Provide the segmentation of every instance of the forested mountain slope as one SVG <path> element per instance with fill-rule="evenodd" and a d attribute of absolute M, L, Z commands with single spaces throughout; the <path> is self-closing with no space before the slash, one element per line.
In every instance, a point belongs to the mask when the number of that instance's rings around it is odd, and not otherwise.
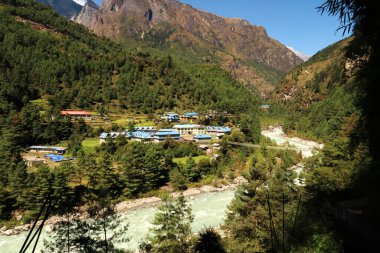
<path fill-rule="evenodd" d="M 1 137 L 0 154 L 8 156 L 1 160 L 7 171 L 9 159 L 20 159 L 17 155 L 20 148 L 35 144 L 56 143 L 71 136 L 73 127 L 69 120 L 59 117 L 59 111 L 67 108 L 96 110 L 100 108 L 113 108 L 113 111 L 152 112 L 158 109 L 169 110 L 176 108 L 185 110 L 198 109 L 205 111 L 209 109 L 228 111 L 232 113 L 255 112 L 257 107 L 254 93 L 246 90 L 219 67 L 213 64 L 190 65 L 183 68 L 174 64 L 171 57 L 154 57 L 142 52 L 127 52 L 118 45 L 106 39 L 101 39 L 90 33 L 83 27 L 65 19 L 44 5 L 30 0 L 0 0 L 0 123 Z M 43 108 L 34 101 L 43 101 Z"/>
<path fill-rule="evenodd" d="M 346 121 L 351 117 L 355 117 L 356 110 L 355 99 L 357 89 L 355 77 L 355 73 L 360 65 L 365 59 L 361 58 L 357 58 L 349 52 L 349 48 L 352 38 L 348 38 L 332 45 L 320 51 L 306 62 L 298 66 L 287 74 L 281 82 L 278 90 L 275 96 L 275 99 L 286 105 L 290 113 L 284 128 L 288 131 L 298 131 L 303 134 L 323 139 L 327 139 L 337 135 L 339 130 Z"/>
<path fill-rule="evenodd" d="M 374 189 L 374 182 L 379 179 L 377 157 L 373 155 L 378 152 L 378 143 L 374 137 L 378 137 L 378 130 L 374 130 L 374 125 L 370 124 L 370 120 L 377 115 L 372 106 L 378 103 L 374 98 L 378 93 L 372 91 L 377 89 L 378 65 L 378 54 L 375 50 L 378 46 L 367 37 L 359 32 L 354 36 L 336 43 L 319 52 L 306 62 L 300 65 L 290 72 L 281 82 L 280 87 L 275 96 L 276 100 L 285 105 L 287 115 L 283 127 L 288 133 L 318 139 L 325 143 L 324 150 L 307 162 L 304 174 L 306 179 L 306 190 L 303 194 L 306 217 L 300 222 L 305 226 L 313 229 L 305 229 L 299 237 L 303 243 L 310 244 L 313 249 L 321 246 L 322 241 L 326 247 L 326 252 L 337 252 L 344 248 L 350 252 L 369 251 L 375 247 L 375 233 L 378 220 L 378 193 Z M 355 209 L 356 214 L 349 217 L 341 214 Z M 313 240 L 307 239 L 307 234 L 312 235 Z"/>
<path fill-rule="evenodd" d="M 56 109 L 69 107 L 84 108 L 92 108 L 96 103 L 108 104 L 112 103 L 116 106 L 144 111 L 151 111 L 161 108 L 185 107 L 192 108 L 199 106 L 210 108 L 235 111 L 244 110 L 251 102 L 251 94 L 246 91 L 224 71 L 213 64 L 205 64 L 194 66 L 187 72 L 182 71 L 181 67 L 174 64 L 169 56 L 160 58 L 152 57 L 145 53 L 137 52 L 127 52 L 118 45 L 106 39 L 101 39 L 90 33 L 84 28 L 59 16 L 43 5 L 27 0 L 10 1 L 2 0 L 1 13 L 0 51 L 1 55 L 1 89 L 2 111 L 6 112 L 13 109 L 20 109 L 31 100 L 42 98 L 48 100 Z M 12 2 L 16 2 L 16 6 L 10 6 Z"/>
<path fill-rule="evenodd" d="M 264 27 L 253 25 L 244 20 L 236 18 L 224 18 L 199 10 L 175 0 L 160 0 L 156 1 L 144 0 L 128 0 L 124 1 L 114 0 L 107 0 L 98 8 L 90 2 L 85 5 L 80 13 L 74 20 L 99 35 L 123 42 L 128 46 L 134 45 L 154 48 L 173 53 L 177 49 L 183 55 L 192 54 L 195 50 L 196 56 L 203 55 L 203 62 L 213 61 L 229 72 L 245 86 L 256 88 L 262 96 L 267 96 L 277 85 L 280 78 L 292 68 L 303 61 L 284 45 L 269 36 Z"/>
<path fill-rule="evenodd" d="M 21 155 L 28 145 L 58 144 L 65 139 L 71 151 L 77 144 L 80 148 L 84 136 L 93 134 L 91 127 L 80 121 L 72 122 L 69 118 L 60 116 L 61 109 L 81 109 L 96 110 L 100 108 L 112 108 L 113 112 L 124 112 L 145 113 L 175 109 L 205 111 L 211 109 L 239 114 L 249 113 L 257 117 L 256 94 L 244 88 L 217 65 L 210 63 L 182 66 L 176 64 L 168 54 L 151 54 L 138 51 L 128 51 L 110 40 L 96 36 L 83 27 L 59 15 L 43 4 L 30 0 L 0 0 L 0 220 L 9 220 L 15 210 L 25 211 L 23 222 L 30 222 L 31 214 L 35 214 L 50 192 L 52 181 L 60 186 L 54 185 L 65 203 L 79 201 L 70 195 L 69 191 L 74 188 L 81 191 L 82 181 L 75 181 L 75 187 L 67 186 L 71 176 L 77 178 L 76 173 L 80 171 L 64 165 L 54 170 L 44 166 L 35 171 L 27 169 Z M 168 172 L 174 167 L 169 148 L 162 145 L 149 144 L 127 145 L 126 140 L 119 155 L 128 167 L 124 170 L 128 175 L 123 179 L 126 185 L 119 187 L 117 182 L 112 180 L 121 175 L 112 170 L 110 155 L 115 153 L 115 143 L 111 142 L 111 146 L 106 145 L 102 156 L 104 160 L 98 162 L 94 157 L 80 156 L 79 161 L 97 161 L 95 167 L 86 163 L 82 164 L 87 173 L 93 172 L 94 187 L 98 187 L 99 181 L 108 177 L 97 174 L 100 168 L 112 179 L 106 189 L 118 187 L 120 198 L 125 187 L 126 195 L 136 197 L 139 193 L 155 189 L 168 181 Z M 140 191 L 131 190 L 136 184 L 136 177 L 138 173 L 142 176 L 138 186 Z M 159 166 L 151 161 L 158 162 L 164 175 L 151 174 Z M 156 184 L 151 188 L 147 187 L 147 174 Z M 124 155 L 129 152 L 136 159 L 134 164 Z M 141 175 L 141 165 L 149 169 L 147 173 Z M 146 156 L 146 164 L 140 161 L 142 156 Z M 76 196 L 81 196 L 82 192 L 75 192 Z M 131 184 L 128 176 L 134 177 Z M 259 122 L 254 125 L 259 130 Z M 164 156 L 166 163 L 161 163 Z"/>

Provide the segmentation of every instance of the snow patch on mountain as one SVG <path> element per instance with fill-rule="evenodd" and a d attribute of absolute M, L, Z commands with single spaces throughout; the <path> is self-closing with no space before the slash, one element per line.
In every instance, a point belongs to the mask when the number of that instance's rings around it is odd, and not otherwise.
<path fill-rule="evenodd" d="M 312 56 L 310 56 L 298 51 L 292 47 L 288 46 L 285 46 L 289 49 L 299 57 L 303 60 L 306 61 L 311 57 Z"/>
<path fill-rule="evenodd" d="M 73 0 L 73 1 L 82 6 L 84 6 L 86 4 L 87 0 Z"/>

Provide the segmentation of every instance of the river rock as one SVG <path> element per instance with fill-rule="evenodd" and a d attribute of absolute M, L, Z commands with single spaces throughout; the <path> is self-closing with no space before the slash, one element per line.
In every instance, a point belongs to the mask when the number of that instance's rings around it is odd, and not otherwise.
<path fill-rule="evenodd" d="M 20 231 L 13 229 L 9 229 L 5 231 L 0 232 L 2 233 L 0 234 L 7 236 L 17 235 L 21 232 Z"/>
<path fill-rule="evenodd" d="M 0 232 L 2 232 L 7 230 L 7 226 L 4 225 L 4 226 L 0 228 Z"/>
<path fill-rule="evenodd" d="M 205 185 L 200 188 L 203 192 L 211 192 L 215 190 L 215 188 L 211 186 L 207 185 Z"/>
<path fill-rule="evenodd" d="M 19 232 L 23 231 L 27 231 L 29 229 L 24 226 L 17 226 L 15 227 L 14 228 L 15 231 L 21 231 Z"/>
<path fill-rule="evenodd" d="M 52 225 L 47 225 L 45 229 L 47 233 L 51 233 L 54 229 L 54 226 Z"/>

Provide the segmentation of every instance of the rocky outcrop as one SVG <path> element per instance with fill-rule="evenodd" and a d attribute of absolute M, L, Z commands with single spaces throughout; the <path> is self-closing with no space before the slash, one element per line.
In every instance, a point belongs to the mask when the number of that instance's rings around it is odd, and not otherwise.
<path fill-rule="evenodd" d="M 274 99 L 278 100 L 286 104 L 296 103 L 298 109 L 307 109 L 315 102 L 323 100 L 329 95 L 331 88 L 339 83 L 343 84 L 354 75 L 356 68 L 366 60 L 366 57 L 350 59 L 346 56 L 347 47 L 352 38 L 347 38 L 327 47 L 316 54 L 307 61 L 301 64 L 288 73 L 282 80 L 276 94 L 274 95 Z"/>
<path fill-rule="evenodd" d="M 175 0 L 105 0 L 99 9 L 89 8 L 90 4 L 86 4 L 82 11 L 74 20 L 86 26 L 98 35 L 116 39 L 128 37 L 141 38 L 147 39 L 145 34 L 164 29 L 170 30 L 163 39 L 169 43 L 171 38 L 181 39 L 187 42 L 193 40 L 193 36 L 202 41 L 206 47 L 213 47 L 245 61 L 250 61 L 268 66 L 276 70 L 284 72 L 288 71 L 303 61 L 285 46 L 268 36 L 266 29 L 260 26 L 255 26 L 244 20 L 236 18 L 223 18 L 194 8 L 186 4 L 181 3 Z M 173 37 L 173 33 L 182 35 Z M 166 34 L 161 31 L 161 34 Z"/>
<path fill-rule="evenodd" d="M 37 1 L 45 4 L 50 6 L 57 12 L 69 19 L 74 17 L 74 16 L 78 15 L 81 10 L 82 10 L 82 6 L 78 4 L 72 0 L 37 0 Z"/>
<path fill-rule="evenodd" d="M 72 17 L 72 20 L 76 20 L 77 17 L 81 17 L 84 23 L 88 23 L 91 22 L 92 19 L 99 9 L 99 7 L 97 4 L 90 0 L 88 0 L 84 6 L 83 7 L 80 13 Z"/>

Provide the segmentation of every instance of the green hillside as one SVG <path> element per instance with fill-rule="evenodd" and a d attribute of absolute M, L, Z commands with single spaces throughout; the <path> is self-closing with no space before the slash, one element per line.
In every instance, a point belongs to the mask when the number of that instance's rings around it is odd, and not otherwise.
<path fill-rule="evenodd" d="M 308 247 L 314 249 L 324 244 L 327 252 L 337 252 L 344 248 L 356 251 L 367 251 L 375 245 L 374 235 L 377 227 L 379 205 L 378 198 L 378 190 L 374 186 L 379 179 L 378 160 L 379 141 L 377 104 L 379 55 L 378 50 L 378 16 L 370 16 L 366 19 L 357 21 L 361 26 L 356 28 L 354 36 L 336 43 L 319 52 L 308 61 L 298 66 L 287 74 L 282 81 L 274 99 L 285 107 L 284 113 L 286 115 L 283 126 L 285 132 L 299 136 L 304 136 L 322 141 L 325 145 L 324 149 L 314 157 L 307 161 L 304 174 L 306 181 L 304 207 L 307 214 L 306 218 L 300 221 L 306 229 L 301 232 L 300 241 L 303 245 L 299 252 L 306 252 Z M 355 208 L 361 212 L 360 216 L 348 218 L 339 213 L 334 213 L 330 210 L 347 210 L 351 208 Z M 366 200 L 354 207 L 354 202 Z M 375 22 L 377 26 L 371 26 L 366 23 Z M 350 224 L 340 227 L 345 222 Z"/>
<path fill-rule="evenodd" d="M 174 168 L 170 147 L 166 145 L 144 144 L 139 145 L 120 141 L 96 148 L 96 156 L 78 152 L 83 151 L 88 153 L 95 152 L 95 140 L 85 137 L 97 137 L 101 129 L 94 129 L 83 121 L 79 120 L 74 122 L 60 115 L 61 109 L 82 109 L 107 113 L 108 108 L 115 114 L 137 114 L 160 112 L 167 110 L 194 110 L 205 112 L 210 109 L 241 115 L 250 114 L 257 118 L 257 109 L 256 94 L 252 91 L 245 89 L 224 70 L 212 63 L 206 63 L 184 66 L 185 62 L 175 61 L 170 55 L 138 50 L 129 50 L 112 41 L 96 36 L 83 27 L 65 19 L 44 5 L 30 0 L 0 0 L 0 213 L 0 220 L 10 220 L 13 210 L 27 210 L 24 222 L 28 222 L 31 214 L 27 212 L 33 210 L 33 215 L 49 192 L 51 181 L 60 184 L 59 189 L 66 194 L 70 189 L 81 191 L 80 187 L 86 187 L 89 179 L 95 185 L 99 185 L 96 180 L 107 178 L 103 176 L 96 179 L 98 168 L 102 167 L 105 174 L 115 177 L 120 171 L 112 171 L 112 161 L 125 164 L 121 170 L 126 174 L 135 176 L 141 166 L 147 169 L 150 179 L 155 182 L 151 188 L 141 187 L 149 181 L 142 178 L 138 189 L 131 183 L 134 179 L 123 176 L 122 183 L 113 198 L 124 196 L 135 197 L 147 191 L 155 190 L 168 182 L 170 170 Z M 50 168 L 43 166 L 39 169 L 28 169 L 21 156 L 28 145 L 44 145 L 66 143 L 72 155 L 76 155 L 83 171 L 66 164 Z M 216 173 L 208 162 L 195 168 L 193 164 L 185 170 L 196 169 L 201 166 L 207 167 L 190 180 L 199 180 L 211 172 Z M 190 149 L 178 157 L 199 155 L 196 144 L 188 148 L 185 143 L 185 149 Z M 154 160 L 161 164 L 160 175 L 150 174 L 157 164 L 149 164 Z M 70 200 L 78 203 L 82 201 L 83 192 L 76 192 L 77 199 Z M 143 164 L 140 158 L 141 154 L 147 156 Z M 116 131 L 120 126 L 110 124 L 109 129 L 116 127 Z M 131 165 L 131 156 L 138 159 Z M 93 166 L 86 163 L 90 161 L 99 165 Z M 127 152 L 131 154 L 130 158 L 124 158 Z M 161 163 L 161 157 L 165 157 L 165 163 Z M 116 152 L 118 159 L 111 157 Z M 99 148 L 103 149 L 102 155 L 98 152 Z M 172 149 L 179 149 L 175 143 Z M 259 131 L 259 122 L 255 126 Z"/>
<path fill-rule="evenodd" d="M 214 65 L 208 64 L 197 66 L 196 74 L 185 73 L 171 61 L 170 57 L 157 58 L 145 53 L 131 53 L 124 50 L 118 45 L 107 40 L 98 38 L 87 32 L 84 28 L 66 20 L 42 5 L 29 1 L 16 1 L 18 7 L 5 6 L 2 10 L 1 21 L 1 56 L 2 89 L 0 97 L 3 102 L 1 108 L 5 111 L 15 108 L 19 109 L 31 100 L 42 98 L 49 100 L 56 109 L 72 107 L 92 109 L 95 103 L 109 104 L 114 103 L 123 108 L 150 112 L 156 109 L 180 107 L 184 105 L 188 108 L 193 108 L 197 106 L 204 106 L 208 108 L 237 110 L 235 103 L 243 104 L 246 109 L 251 100 L 251 94 L 247 94 L 227 73 Z M 5 4 L 9 1 L 1 1 Z"/>
<path fill-rule="evenodd" d="M 282 81 L 279 89 L 276 95 L 276 99 L 285 105 L 289 113 L 285 121 L 284 127 L 287 132 L 292 132 L 312 138 L 327 140 L 338 136 L 341 128 L 344 124 L 353 120 L 357 117 L 358 112 L 355 103 L 356 90 L 354 74 L 356 70 L 354 65 L 351 66 L 347 65 L 351 61 L 348 56 L 348 46 L 353 38 L 349 38 L 336 43 L 320 51 L 306 62 L 298 66 L 287 74 Z"/>

